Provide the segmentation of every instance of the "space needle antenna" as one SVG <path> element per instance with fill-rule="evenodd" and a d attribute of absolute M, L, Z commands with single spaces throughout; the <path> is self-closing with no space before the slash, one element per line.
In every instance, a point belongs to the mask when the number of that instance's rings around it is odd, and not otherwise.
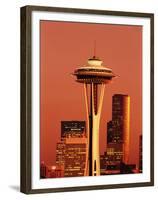
<path fill-rule="evenodd" d="M 93 54 L 94 52 L 93 56 L 95 59 L 96 55 L 96 40 L 94 40 L 94 50 Z"/>

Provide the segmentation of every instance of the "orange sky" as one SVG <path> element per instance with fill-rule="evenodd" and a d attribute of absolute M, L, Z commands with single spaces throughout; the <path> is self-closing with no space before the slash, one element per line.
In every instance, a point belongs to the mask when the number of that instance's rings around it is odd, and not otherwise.
<path fill-rule="evenodd" d="M 41 32 L 40 41 L 41 44 L 40 49 L 41 58 L 40 63 L 40 77 L 41 81 L 40 92 L 40 112 L 40 132 L 41 146 L 40 151 L 41 161 L 43 161 L 49 165 L 55 164 L 56 144 L 60 138 L 60 120 L 85 120 L 86 118 L 83 89 L 82 84 L 75 82 L 75 78 L 70 75 L 77 67 L 86 64 L 88 58 L 93 57 L 93 51 L 94 41 L 96 40 L 97 46 L 96 55 L 102 59 L 104 64 L 110 67 L 119 77 L 114 79 L 111 84 L 106 85 L 102 113 L 100 133 L 100 152 L 103 153 L 106 147 L 106 127 L 107 121 L 111 120 L 112 116 L 112 95 L 117 93 L 128 94 L 131 98 L 131 128 L 130 163 L 138 163 L 138 142 L 139 136 L 142 132 L 142 26 L 131 26 L 99 24 L 76 23 L 45 21 L 41 21 L 40 34 Z"/>

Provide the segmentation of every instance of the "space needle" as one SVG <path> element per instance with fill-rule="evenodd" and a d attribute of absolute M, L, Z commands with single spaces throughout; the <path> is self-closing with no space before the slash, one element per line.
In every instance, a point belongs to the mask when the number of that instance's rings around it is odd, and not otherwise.
<path fill-rule="evenodd" d="M 99 142 L 99 131 L 101 112 L 103 101 L 104 96 L 105 84 L 108 84 L 115 76 L 110 68 L 104 66 L 102 60 L 95 56 L 95 55 L 91 58 L 89 58 L 87 64 L 76 69 L 73 74 L 74 75 L 76 76 L 76 81 L 83 84 L 84 88 L 85 103 L 86 107 L 87 121 L 87 133 L 88 143 L 86 161 L 85 176 L 99 176 L 100 174 L 100 163 Z"/>

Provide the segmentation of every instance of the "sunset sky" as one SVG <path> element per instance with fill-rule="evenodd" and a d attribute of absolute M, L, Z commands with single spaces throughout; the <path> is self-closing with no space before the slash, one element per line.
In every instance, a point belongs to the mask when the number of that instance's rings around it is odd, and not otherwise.
<path fill-rule="evenodd" d="M 77 67 L 82 66 L 87 63 L 87 59 L 93 56 L 94 46 L 94 41 L 96 41 L 96 55 L 103 60 L 104 65 L 112 69 L 113 71 L 118 77 L 114 79 L 111 84 L 106 85 L 101 119 L 100 132 L 100 153 L 103 154 L 106 149 L 106 127 L 107 123 L 112 117 L 112 96 L 117 93 L 128 94 L 131 99 L 131 111 L 130 132 L 131 136 L 130 153 L 130 163 L 138 163 L 138 149 L 139 135 L 142 134 L 142 26 L 137 26 L 117 25 L 77 23 L 45 21 L 41 21 L 40 28 L 40 81 L 40 142 L 41 140 L 40 151 L 41 161 L 44 161 L 47 165 L 51 165 L 55 164 L 56 148 L 56 144 L 60 139 L 60 122 L 66 120 L 86 120 L 86 114 L 85 110 L 83 86 L 75 81 L 75 78 L 71 74 Z"/>

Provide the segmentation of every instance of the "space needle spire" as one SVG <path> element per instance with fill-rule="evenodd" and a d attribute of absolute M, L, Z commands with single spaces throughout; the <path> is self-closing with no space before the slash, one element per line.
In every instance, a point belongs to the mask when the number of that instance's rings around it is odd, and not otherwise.
<path fill-rule="evenodd" d="M 95 59 L 96 55 L 96 40 L 94 40 L 94 52 L 93 56 Z"/>
<path fill-rule="evenodd" d="M 83 84 L 84 88 L 84 92 L 86 108 L 87 118 L 87 135 L 88 141 L 86 166 L 85 175 L 94 176 L 99 176 L 100 174 L 100 163 L 99 142 L 99 132 L 100 122 L 101 112 L 103 101 L 104 96 L 105 84 L 108 84 L 115 76 L 110 68 L 103 66 L 103 61 L 96 57 L 96 40 L 94 43 L 94 56 L 91 58 L 89 58 L 87 64 L 81 67 L 79 67 L 75 70 L 73 74 L 76 78 L 76 81 Z"/>

